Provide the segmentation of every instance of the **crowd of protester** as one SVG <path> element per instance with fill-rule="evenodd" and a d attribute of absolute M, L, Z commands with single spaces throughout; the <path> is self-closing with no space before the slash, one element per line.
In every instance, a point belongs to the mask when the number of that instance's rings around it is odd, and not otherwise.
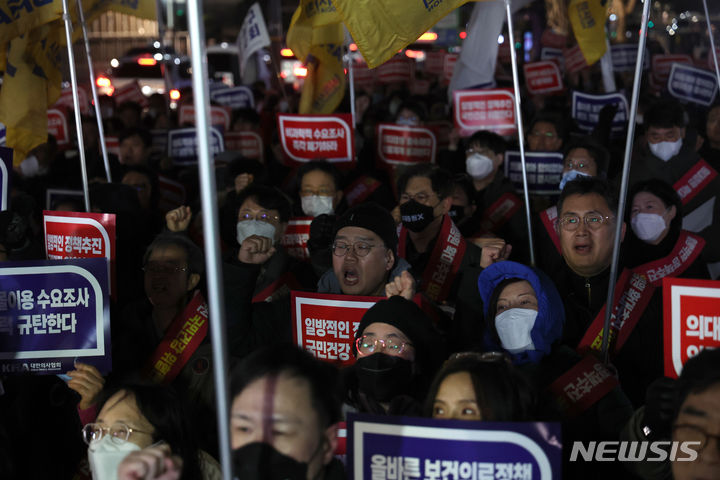
<path fill-rule="evenodd" d="M 258 132 L 265 144 L 261 161 L 227 151 L 215 159 L 227 341 L 231 382 L 231 441 L 237 478 L 345 479 L 344 467 L 334 454 L 338 440 L 337 424 L 350 411 L 480 421 L 562 421 L 563 441 L 702 439 L 697 462 L 641 464 L 564 462 L 564 478 L 716 478 L 720 477 L 720 353 L 707 350 L 688 362 L 679 381 L 664 379 L 662 287 L 648 291 L 621 341 L 611 342 L 611 365 L 604 366 L 595 341 L 607 296 L 616 224 L 622 223 L 619 272 L 635 271 L 634 281 L 657 284 L 664 275 L 714 280 L 720 258 L 718 207 L 696 213 L 720 192 L 718 176 L 684 199 L 673 186 L 702 159 L 714 170 L 720 169 L 720 107 L 685 106 L 665 96 L 642 95 L 625 212 L 618 211 L 618 187 L 626 138 L 609 135 L 614 109 L 606 107 L 593 134 L 581 135 L 571 122 L 565 94 L 523 102 L 527 151 L 561 152 L 565 159 L 558 195 L 532 195 L 529 217 L 522 197 L 504 173 L 505 151 L 517 149 L 517 141 L 484 130 L 462 139 L 454 129 L 432 163 L 390 169 L 376 161 L 376 126 L 380 121 L 413 126 L 451 118 L 444 88 L 438 83 L 427 96 L 410 96 L 401 85 L 377 85 L 373 91 L 356 91 L 355 139 L 358 162 L 349 170 L 319 158 L 297 167 L 284 160 L 274 118 L 281 108 L 292 112 L 298 95 L 288 90 L 288 98 L 259 84 L 253 86 L 257 108 L 234 111 L 230 130 Z M 172 323 L 206 283 L 197 167 L 180 167 L 152 145 L 151 131 L 178 125 L 162 96 L 153 96 L 150 108 L 104 98 L 105 133 L 119 138 L 119 154 L 109 157 L 113 184 L 107 182 L 94 118 L 82 117 L 92 211 L 117 214 L 116 295 L 111 308 L 112 371 L 104 376 L 93 366 L 78 360 L 67 381 L 53 376 L 3 375 L 0 393 L 0 477 L 5 478 L 96 478 L 219 478 L 212 340 L 208 334 L 172 382 L 153 383 L 145 368 Z M 48 188 L 81 189 L 78 151 L 59 151 L 52 137 L 17 168 L 12 179 L 11 208 L 0 213 L 0 261 L 44 259 L 42 213 Z M 354 364 L 341 370 L 293 347 L 290 290 L 385 298 L 366 311 L 355 334 Z M 573 408 L 555 387 L 558 378 L 596 356 L 597 370 L 615 383 L 582 409 Z M 307 258 L 298 258 L 280 242 L 293 217 L 312 217 Z M 161 201 L 159 177 L 170 179 L 185 187 L 185 201 L 174 205 Z M 84 211 L 81 198 L 58 197 L 48 209 Z M 348 198 L 348 186 L 361 178 L 374 188 L 364 199 Z M 450 248 L 453 265 L 438 276 L 438 252 Z M 664 258 L 677 268 L 650 272 L 650 265 Z M 535 265 L 531 265 L 527 217 L 533 232 Z M 500 214 L 495 209 L 502 198 L 517 207 Z M 29 448 L 40 462 L 21 461 Z M 677 256 L 684 245 L 693 245 L 690 255 Z"/>

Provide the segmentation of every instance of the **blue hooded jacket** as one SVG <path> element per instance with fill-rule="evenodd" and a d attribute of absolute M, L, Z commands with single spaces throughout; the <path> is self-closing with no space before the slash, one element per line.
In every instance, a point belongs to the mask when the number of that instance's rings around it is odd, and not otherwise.
<path fill-rule="evenodd" d="M 507 279 L 517 278 L 528 281 L 535 292 L 538 302 L 538 314 L 531 332 L 531 338 L 536 350 L 528 350 L 515 354 L 510 354 L 514 364 L 537 363 L 546 355 L 550 353 L 552 344 L 561 337 L 565 319 L 565 315 L 563 303 L 555 285 L 545 274 L 540 271 L 516 262 L 508 261 L 503 261 L 493 264 L 482 271 L 478 278 L 478 289 L 483 302 L 484 313 L 488 323 L 495 320 L 488 318 L 489 303 L 498 284 Z M 484 331 L 483 340 L 486 348 L 494 350 L 503 350 L 489 330 Z"/>

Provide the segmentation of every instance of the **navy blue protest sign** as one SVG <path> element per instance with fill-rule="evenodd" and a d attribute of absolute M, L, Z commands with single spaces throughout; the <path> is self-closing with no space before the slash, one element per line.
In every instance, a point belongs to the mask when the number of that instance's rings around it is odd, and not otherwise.
<path fill-rule="evenodd" d="M 611 128 L 611 133 L 615 136 L 620 136 L 626 133 L 629 107 L 625 96 L 621 93 L 615 93 L 600 95 L 595 95 L 574 91 L 572 98 L 572 118 L 576 120 L 578 127 L 587 133 L 592 132 L 599 120 L 599 114 L 604 106 L 615 104 L 619 107 L 612 121 Z"/>
<path fill-rule="evenodd" d="M 617 72 L 631 72 L 635 70 L 637 59 L 638 43 L 633 44 L 619 44 L 611 45 L 611 55 L 613 70 Z M 650 58 L 647 48 L 643 57 L 643 70 L 650 70 Z"/>
<path fill-rule="evenodd" d="M 527 173 L 528 189 L 530 194 L 550 195 L 559 193 L 559 184 L 561 179 L 563 167 L 563 155 L 559 153 L 549 152 L 525 152 Z M 504 166 L 505 174 L 511 181 L 518 192 L 523 192 L 522 170 L 520 152 L 516 151 L 507 151 Z"/>
<path fill-rule="evenodd" d="M 103 374 L 111 370 L 110 326 L 108 292 L 108 267 L 106 258 L 8 262 L 0 263 L 0 374 L 14 373 L 59 374 L 73 369 L 74 360 L 78 358 L 97 367 Z"/>
<path fill-rule="evenodd" d="M 195 128 L 183 128 L 169 131 L 168 136 L 169 155 L 175 163 L 180 165 L 193 164 L 197 163 L 198 154 L 197 135 Z M 211 155 L 216 155 L 224 151 L 224 146 L 222 133 L 216 127 L 209 127 Z"/>
<path fill-rule="evenodd" d="M 418 479 L 457 480 L 461 479 L 484 480 L 506 479 L 511 480 L 549 480 L 561 477 L 561 429 L 559 423 L 521 423 L 479 422 L 417 418 L 348 414 L 347 460 L 348 478 L 360 480 Z"/>
<path fill-rule="evenodd" d="M 13 150 L 6 147 L 0 147 L 0 210 L 6 210 L 9 208 L 10 190 L 10 182 L 13 163 Z"/>
<path fill-rule="evenodd" d="M 716 76 L 713 73 L 684 64 L 678 63 L 674 63 L 671 68 L 667 86 L 671 95 L 682 101 L 699 104 L 707 107 L 713 104 L 717 93 L 718 88 Z"/>
<path fill-rule="evenodd" d="M 211 99 L 221 105 L 227 106 L 233 109 L 248 108 L 254 108 L 254 97 L 252 91 L 247 86 L 237 86 L 237 87 L 218 89 L 211 92 Z"/>

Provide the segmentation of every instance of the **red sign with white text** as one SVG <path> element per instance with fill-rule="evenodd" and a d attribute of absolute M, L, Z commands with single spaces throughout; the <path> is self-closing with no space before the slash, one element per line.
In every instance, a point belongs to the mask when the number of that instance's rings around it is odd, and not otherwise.
<path fill-rule="evenodd" d="M 105 143 L 107 152 L 114 155 L 119 156 L 120 151 L 119 150 L 119 137 L 115 136 L 105 136 Z"/>
<path fill-rule="evenodd" d="M 224 134 L 225 148 L 226 151 L 236 151 L 241 153 L 245 158 L 256 159 L 263 163 L 263 146 L 262 139 L 257 133 L 248 131 L 242 132 L 228 132 Z"/>
<path fill-rule="evenodd" d="M 361 88 L 369 88 L 373 86 L 376 80 L 376 69 L 369 69 L 366 63 L 362 62 L 363 63 L 353 63 L 353 80 L 356 87 Z"/>
<path fill-rule="evenodd" d="M 352 123 L 351 114 L 319 115 L 306 115 L 278 114 L 277 118 L 282 148 L 287 158 L 292 161 L 302 163 L 321 158 L 325 159 L 330 162 L 354 162 L 354 148 Z"/>
<path fill-rule="evenodd" d="M 46 256 L 49 260 L 76 258 L 105 258 L 109 261 L 111 289 L 114 296 L 115 288 L 115 238 L 116 218 L 115 214 L 105 214 L 43 210 L 43 216 Z"/>
<path fill-rule="evenodd" d="M 567 40 L 567 36 L 557 33 L 550 28 L 546 28 L 541 35 L 540 42 L 542 46 L 555 48 L 562 49 L 565 47 Z"/>
<path fill-rule="evenodd" d="M 663 281 L 664 321 L 664 341 L 665 375 L 672 378 L 677 378 L 680 374 L 683 366 L 688 359 L 696 355 L 705 348 L 720 348 L 720 281 L 698 280 L 664 277 Z"/>
<path fill-rule="evenodd" d="M 460 130 L 460 135 L 466 137 L 479 130 L 489 130 L 506 137 L 516 133 L 514 96 L 511 89 L 495 89 L 493 90 L 457 90 L 453 93 L 454 109 L 454 121 L 456 128 Z"/>
<path fill-rule="evenodd" d="M 310 233 L 310 228 L 313 218 L 311 217 L 296 217 L 289 220 L 288 224 L 281 240 L 281 244 L 285 248 L 289 255 L 301 260 L 306 260 L 310 258 L 309 252 L 307 244 Z"/>
<path fill-rule="evenodd" d="M 405 165 L 417 163 L 435 163 L 436 141 L 435 135 L 429 128 L 390 124 L 379 124 L 377 128 L 378 156 L 385 164 L 400 165 Z"/>
<path fill-rule="evenodd" d="M 693 65 L 692 58 L 688 55 L 665 55 L 657 54 L 652 56 L 651 68 L 652 70 L 652 75 L 651 79 L 655 85 L 657 87 L 661 89 L 665 87 L 673 64 L 678 63 Z"/>
<path fill-rule="evenodd" d="M 69 145 L 67 118 L 62 109 L 50 109 L 47 111 L 48 125 L 48 133 L 53 135 L 56 139 L 58 147 L 63 148 Z"/>
<path fill-rule="evenodd" d="M 396 56 L 377 67 L 377 78 L 382 83 L 409 82 L 414 76 L 414 61 L 403 56 L 396 55 Z"/>
<path fill-rule="evenodd" d="M 435 50 L 426 52 L 425 65 L 424 71 L 428 73 L 439 75 L 443 73 L 444 65 L 444 58 L 447 52 L 443 50 Z"/>
<path fill-rule="evenodd" d="M 53 107 L 56 108 L 60 108 L 64 107 L 71 111 L 75 111 L 72 92 L 72 88 L 66 88 L 61 91 L 61 94 L 58 100 Z M 85 89 L 79 86 L 78 89 L 78 97 L 81 114 L 86 115 L 90 113 L 90 103 L 88 95 Z"/>
<path fill-rule="evenodd" d="M 563 85 L 561 74 L 558 65 L 552 61 L 540 61 L 538 62 L 528 63 L 524 65 L 525 81 L 529 92 L 534 95 L 541 94 L 545 94 L 562 91 Z"/>
<path fill-rule="evenodd" d="M 296 291 L 291 291 L 291 298 L 293 325 L 293 337 L 296 344 L 317 358 L 341 366 L 352 365 L 355 360 L 352 353 L 352 346 L 360 321 L 367 310 L 384 297 L 357 296 L 345 295 L 311 293 Z"/>
<path fill-rule="evenodd" d="M 229 131 L 231 118 L 230 113 L 230 107 L 213 105 L 210 112 L 211 118 L 211 125 L 214 126 L 223 128 L 225 132 Z M 185 105 L 180 108 L 179 117 L 179 125 L 195 125 L 195 113 L 193 105 Z"/>
<path fill-rule="evenodd" d="M 565 69 L 567 73 L 575 73 L 580 71 L 588 67 L 587 62 L 579 46 L 575 44 L 575 46 L 569 49 L 564 49 L 563 51 L 564 63 Z"/>
<path fill-rule="evenodd" d="M 457 54 L 448 54 L 444 57 L 443 68 L 443 78 L 446 83 L 449 83 L 452 77 L 454 71 L 455 65 L 460 55 Z"/>
<path fill-rule="evenodd" d="M 135 102 L 144 107 L 149 106 L 149 99 L 143 93 L 137 81 L 133 81 L 121 87 L 114 89 L 113 96 L 117 105 L 130 101 Z"/>

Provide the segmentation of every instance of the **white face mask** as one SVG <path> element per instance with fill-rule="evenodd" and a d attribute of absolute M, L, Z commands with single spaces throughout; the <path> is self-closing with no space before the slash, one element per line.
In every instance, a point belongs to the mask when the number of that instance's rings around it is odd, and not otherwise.
<path fill-rule="evenodd" d="M 652 153 L 656 156 L 662 160 L 666 162 L 679 153 L 682 146 L 682 137 L 675 142 L 669 142 L 649 143 L 649 148 Z"/>
<path fill-rule="evenodd" d="M 131 442 L 113 438 L 111 435 L 104 435 L 99 441 L 92 442 L 89 446 L 88 453 L 88 458 L 93 480 L 116 480 L 118 467 L 124 458 L 132 452 L 141 450 L 139 446 Z"/>
<path fill-rule="evenodd" d="M 559 186 L 559 190 L 563 190 L 565 185 L 569 182 L 581 177 L 589 177 L 592 175 L 573 169 L 568 171 L 563 174 Z"/>
<path fill-rule="evenodd" d="M 512 353 L 518 353 L 522 351 L 535 349 L 531 336 L 531 332 L 535 322 L 538 312 L 530 309 L 516 308 L 512 308 L 499 313 L 495 318 L 495 326 L 503 348 Z"/>
<path fill-rule="evenodd" d="M 631 219 L 631 226 L 637 237 L 646 242 L 653 242 L 659 238 L 667 226 L 665 220 L 661 215 L 653 213 L 639 213 Z"/>
<path fill-rule="evenodd" d="M 323 214 L 333 214 L 333 196 L 322 196 L 312 195 L 301 197 L 301 205 L 304 213 L 309 216 L 316 217 Z"/>
<path fill-rule="evenodd" d="M 274 242 L 276 229 L 275 226 L 269 223 L 252 219 L 254 220 L 246 220 L 237 223 L 237 238 L 238 244 L 242 245 L 245 239 L 253 235 L 269 238 Z"/>
<path fill-rule="evenodd" d="M 492 160 L 487 156 L 477 153 L 473 153 L 466 158 L 466 172 L 475 180 L 480 180 L 486 178 L 493 172 L 494 168 Z"/>
<path fill-rule="evenodd" d="M 396 124 L 400 125 L 409 126 L 415 126 L 419 125 L 419 123 L 416 119 L 407 117 L 401 117 L 396 120 Z"/>

